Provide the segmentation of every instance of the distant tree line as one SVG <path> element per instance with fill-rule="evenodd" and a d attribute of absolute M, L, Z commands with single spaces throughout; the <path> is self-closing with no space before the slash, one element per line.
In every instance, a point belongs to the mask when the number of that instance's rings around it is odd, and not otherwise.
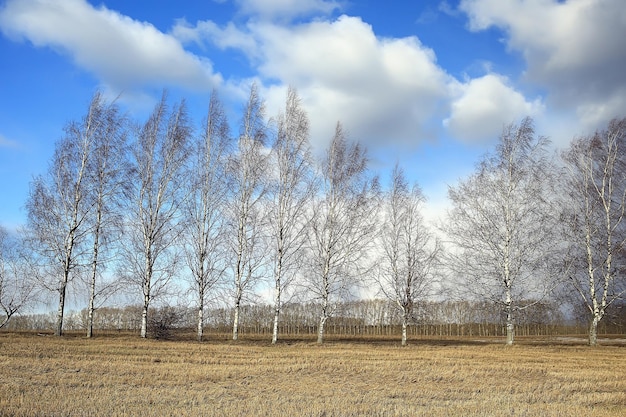
<path fill-rule="evenodd" d="M 309 119 L 294 88 L 289 88 L 282 113 L 268 118 L 256 85 L 252 86 L 234 135 L 217 93 L 211 95 L 205 120 L 198 126 L 190 120 L 185 100 L 171 105 L 165 93 L 145 122 L 133 121 L 99 93 L 94 95 L 82 120 L 70 122 L 56 144 L 47 173 L 33 179 L 26 204 L 28 222 L 16 235 L 0 227 L 0 326 L 36 328 L 44 322 L 53 326 L 56 336 L 78 325 L 91 338 L 95 329 L 137 329 L 142 338 L 159 328 L 193 327 L 200 342 L 206 329 L 232 331 L 233 340 L 253 327 L 277 342 L 279 335 L 314 331 L 320 344 L 328 331 L 370 332 L 385 327 L 399 333 L 404 346 L 410 333 L 448 329 L 446 335 L 503 335 L 511 345 L 515 335 L 529 333 L 530 325 L 556 326 L 585 319 L 590 344 L 595 346 L 600 323 L 622 323 L 626 283 L 626 119 L 614 119 L 602 130 L 576 139 L 559 155 L 550 152 L 548 139 L 536 134 L 531 118 L 505 127 L 494 150 L 482 159 L 471 176 L 448 188 L 451 208 L 440 225 L 429 224 L 423 217 L 425 198 L 418 184 L 409 182 L 399 164 L 392 171 L 387 185 L 371 172 L 366 149 L 349 140 L 339 121 L 326 149 L 317 157 L 310 146 Z M 48 299 L 51 293 L 59 300 L 52 324 L 49 315 L 26 315 L 26 309 L 38 299 Z M 88 295 L 85 309 L 68 322 L 65 300 L 82 286 Z M 141 300 L 140 307 L 114 308 L 106 306 L 111 297 Z M 272 288 L 273 305 L 258 301 L 261 287 Z"/>
<path fill-rule="evenodd" d="M 462 301 L 427 301 L 420 304 L 418 313 L 406 330 L 409 337 L 501 337 L 506 335 L 506 316 L 498 305 L 485 301 L 478 302 Z M 392 301 L 384 299 L 366 299 L 340 303 L 336 308 L 336 315 L 327 321 L 327 334 L 343 337 L 352 336 L 397 338 L 404 332 L 402 313 Z M 516 334 L 520 336 L 555 336 L 579 334 L 587 329 L 586 313 L 580 304 L 577 310 L 566 315 L 556 303 L 543 302 L 521 312 L 516 321 Z M 179 337 L 197 330 L 197 310 L 193 307 L 178 305 L 151 308 L 148 335 L 155 338 Z M 279 328 L 279 332 L 283 337 L 304 338 L 318 336 L 318 306 L 310 303 L 288 303 L 283 306 Z M 129 332 L 140 334 L 141 326 L 141 305 L 130 305 L 123 307 L 100 307 L 95 317 L 92 328 L 105 333 Z M 255 336 L 272 335 L 274 326 L 274 306 L 270 304 L 247 304 L 241 306 L 240 332 Z M 233 308 L 208 308 L 202 332 L 217 337 L 224 337 L 232 330 Z M 54 313 L 24 314 L 15 317 L 5 328 L 15 331 L 46 331 L 54 326 L 56 318 Z M 599 333 L 613 335 L 626 333 L 626 302 L 612 305 L 605 320 L 599 327 Z M 84 332 L 90 322 L 87 309 L 66 313 L 64 327 L 65 331 Z"/>

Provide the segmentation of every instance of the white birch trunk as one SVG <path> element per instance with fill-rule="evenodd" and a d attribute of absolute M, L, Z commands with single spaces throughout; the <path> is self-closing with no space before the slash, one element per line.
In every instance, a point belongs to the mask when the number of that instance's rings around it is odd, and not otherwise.
<path fill-rule="evenodd" d="M 233 326 L 233 340 L 238 340 L 239 325 L 240 307 L 240 303 L 238 300 L 235 305 L 234 313 Z"/>
<path fill-rule="evenodd" d="M 148 313 L 151 291 L 152 276 L 151 259 L 151 253 L 149 249 L 146 249 L 145 272 L 144 280 L 143 285 L 143 290 L 144 300 L 142 312 L 141 330 L 140 337 L 145 339 L 147 336 Z M 151 244 L 147 242 L 143 244 L 147 247 Z"/>
<path fill-rule="evenodd" d="M 95 291 L 94 293 L 95 285 L 95 277 L 92 277 L 88 309 L 88 318 L 87 331 L 86 338 L 93 338 L 93 327 L 94 317 Z"/>
<path fill-rule="evenodd" d="M 63 327 L 64 307 L 66 295 L 66 291 L 68 278 L 68 274 L 67 271 L 64 275 L 64 278 L 59 291 L 59 304 L 57 314 L 56 327 L 55 332 L 55 336 L 61 336 L 63 333 Z"/>
<path fill-rule="evenodd" d="M 93 327 L 95 303 L 97 269 L 98 259 L 99 239 L 100 225 L 102 217 L 102 211 L 98 210 L 93 249 L 93 256 L 90 289 L 88 311 L 87 338 L 93 337 Z"/>
<path fill-rule="evenodd" d="M 514 341 L 514 326 L 512 314 L 509 312 L 507 312 L 506 334 L 506 344 L 509 345 L 513 345 Z"/>
<path fill-rule="evenodd" d="M 406 318 L 407 317 L 403 318 L 402 327 L 402 339 L 401 344 L 402 346 L 406 346 L 407 344 L 407 320 Z"/>
<path fill-rule="evenodd" d="M 240 207 L 238 231 L 238 245 L 235 275 L 235 300 L 234 307 L 233 330 L 233 340 L 238 340 L 239 325 L 240 307 L 241 299 L 243 290 L 242 283 L 246 259 L 249 254 L 247 252 L 247 237 L 245 229 L 245 223 L 247 220 L 247 205 L 243 201 Z"/>
<path fill-rule="evenodd" d="M 591 321 L 589 331 L 589 345 L 592 346 L 597 346 L 597 330 L 598 324 L 600 320 L 598 315 L 594 315 L 593 319 Z"/>
<path fill-rule="evenodd" d="M 511 295 L 510 288 L 507 288 L 506 295 L 505 309 L 506 317 L 506 344 L 511 346 L 514 342 L 514 320 L 512 312 L 512 299 Z"/>
<path fill-rule="evenodd" d="M 199 303 L 197 319 L 198 319 L 197 328 L 197 338 L 198 342 L 202 342 L 203 340 L 203 334 L 204 312 L 204 296 L 201 291 L 199 298 Z"/>
<path fill-rule="evenodd" d="M 278 330 L 279 318 L 281 307 L 281 284 L 279 276 L 276 278 L 275 295 L 274 316 L 273 325 L 272 340 L 272 344 L 276 344 L 278 337 Z"/>
<path fill-rule="evenodd" d="M 325 332 L 325 325 L 327 318 L 328 317 L 322 316 L 321 315 L 318 330 L 318 334 L 317 343 L 319 344 L 323 344 L 324 340 Z"/>
<path fill-rule="evenodd" d="M 141 331 L 140 335 L 142 339 L 147 337 L 147 320 L 148 316 L 149 300 L 149 296 L 145 295 L 144 296 L 144 302 L 142 310 Z"/>
<path fill-rule="evenodd" d="M 325 331 L 325 324 L 329 316 L 328 308 L 329 306 L 329 297 L 328 290 L 326 290 L 325 296 L 323 301 L 322 312 L 318 329 L 318 334 L 317 343 L 321 345 L 324 341 Z"/>

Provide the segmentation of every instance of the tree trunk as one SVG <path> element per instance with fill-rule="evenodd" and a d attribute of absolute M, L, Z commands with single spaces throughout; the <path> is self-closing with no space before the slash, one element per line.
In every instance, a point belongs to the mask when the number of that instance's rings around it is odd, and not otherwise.
<path fill-rule="evenodd" d="M 95 232 L 94 241 L 93 256 L 92 269 L 92 273 L 90 285 L 90 292 L 88 310 L 87 338 L 91 338 L 93 335 L 93 327 L 94 307 L 95 301 L 96 281 L 97 271 L 98 253 L 99 231 L 99 227 L 97 227 Z M 100 212 L 99 212 L 97 221 L 100 222 L 101 218 Z"/>
<path fill-rule="evenodd" d="M 325 329 L 325 323 L 327 319 L 327 317 L 323 316 L 321 318 L 320 316 L 320 321 L 318 330 L 318 334 L 317 343 L 321 345 L 324 341 Z"/>
<path fill-rule="evenodd" d="M 200 300 L 200 304 L 198 308 L 198 313 L 197 334 L 197 338 L 198 342 L 202 342 L 203 340 L 203 331 L 204 313 L 204 309 L 203 296 L 201 296 Z"/>
<path fill-rule="evenodd" d="M 95 303 L 96 285 L 98 261 L 99 249 L 100 226 L 102 222 L 102 210 L 100 206 L 97 213 L 96 224 L 94 235 L 93 254 L 92 267 L 92 273 L 90 285 L 90 293 L 88 311 L 87 338 L 91 338 L 93 335 L 93 324 Z"/>
<path fill-rule="evenodd" d="M 278 336 L 278 329 L 279 319 L 280 309 L 279 304 L 276 304 L 275 310 L 274 313 L 273 332 L 272 339 L 272 344 L 276 344 Z"/>
<path fill-rule="evenodd" d="M 143 290 L 144 300 L 142 314 L 141 331 L 140 338 L 147 338 L 148 312 L 150 300 L 152 277 L 153 272 L 152 265 L 152 243 L 144 240 L 145 260 L 145 272 L 143 286 Z"/>
<path fill-rule="evenodd" d="M 407 321 L 405 317 L 403 318 L 402 327 L 402 339 L 401 344 L 402 346 L 406 346 L 407 344 Z"/>
<path fill-rule="evenodd" d="M 59 304 L 57 314 L 57 319 L 56 323 L 55 336 L 62 336 L 63 332 L 63 328 L 64 308 L 66 294 L 67 282 L 68 278 L 66 273 L 64 277 L 64 283 L 63 281 L 61 287 L 59 290 Z"/>
<path fill-rule="evenodd" d="M 95 291 L 95 274 L 92 278 L 89 301 L 88 312 L 88 318 L 87 331 L 86 338 L 92 338 L 93 336 L 94 309 Z"/>
<path fill-rule="evenodd" d="M 514 341 L 514 327 L 513 310 L 512 303 L 511 288 L 510 281 L 507 280 L 506 289 L 506 301 L 505 305 L 506 321 L 506 345 L 513 345 Z"/>
<path fill-rule="evenodd" d="M 509 307 L 509 311 L 507 311 L 506 332 L 506 344 L 509 345 L 513 345 L 514 341 L 514 328 L 513 317 Z"/>
<path fill-rule="evenodd" d="M 281 306 L 280 304 L 281 300 L 281 286 L 280 279 L 280 275 L 276 278 L 275 295 L 274 318 L 273 325 L 272 344 L 276 344 L 278 336 L 278 328 L 279 318 Z M 280 274 L 280 263 L 279 266 L 279 270 L 278 274 Z"/>
<path fill-rule="evenodd" d="M 241 301 L 237 300 L 235 306 L 234 312 L 233 329 L 233 340 L 238 340 L 239 321 L 240 311 L 240 302 Z"/>
<path fill-rule="evenodd" d="M 141 335 L 140 333 L 141 338 L 146 338 L 147 336 L 147 321 L 148 315 L 149 301 L 149 297 L 148 295 L 144 295 L 144 302 L 142 310 L 141 331 Z"/>
<path fill-rule="evenodd" d="M 599 321 L 599 317 L 595 314 L 593 318 L 591 321 L 589 329 L 589 345 L 592 346 L 597 346 L 597 329 Z"/>

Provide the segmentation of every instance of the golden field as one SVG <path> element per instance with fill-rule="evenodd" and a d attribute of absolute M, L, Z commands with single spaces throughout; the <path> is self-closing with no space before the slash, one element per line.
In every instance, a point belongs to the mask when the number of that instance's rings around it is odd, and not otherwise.
<path fill-rule="evenodd" d="M 266 341 L 248 339 L 233 344 L 224 337 L 206 342 L 142 340 L 132 335 L 106 335 L 89 340 L 77 335 L 57 338 L 32 334 L 0 333 L 0 415 L 7 416 L 492 416 L 626 416 L 626 345 L 616 345 L 593 348 L 554 341 L 522 341 L 509 348 L 500 341 L 440 340 L 414 340 L 404 349 L 394 340 L 331 340 L 320 346 L 311 341 L 283 341 L 274 347 Z"/>

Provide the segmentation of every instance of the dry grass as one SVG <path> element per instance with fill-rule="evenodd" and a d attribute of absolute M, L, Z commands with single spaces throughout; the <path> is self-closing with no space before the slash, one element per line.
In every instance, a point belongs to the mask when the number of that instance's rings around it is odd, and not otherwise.
<path fill-rule="evenodd" d="M 0 333 L 0 416 L 238 416 L 248 415 L 271 416 L 449 416 L 626 416 L 626 346 L 606 346 L 595 348 L 568 345 L 528 344 L 507 347 L 499 343 L 416 341 L 406 349 L 393 342 L 332 342 L 319 346 L 307 341 L 270 345 L 263 341 L 231 343 L 223 340 L 205 343 L 140 340 L 136 336 L 100 337 L 89 341 L 81 337 L 55 338 L 20 334 Z"/>

